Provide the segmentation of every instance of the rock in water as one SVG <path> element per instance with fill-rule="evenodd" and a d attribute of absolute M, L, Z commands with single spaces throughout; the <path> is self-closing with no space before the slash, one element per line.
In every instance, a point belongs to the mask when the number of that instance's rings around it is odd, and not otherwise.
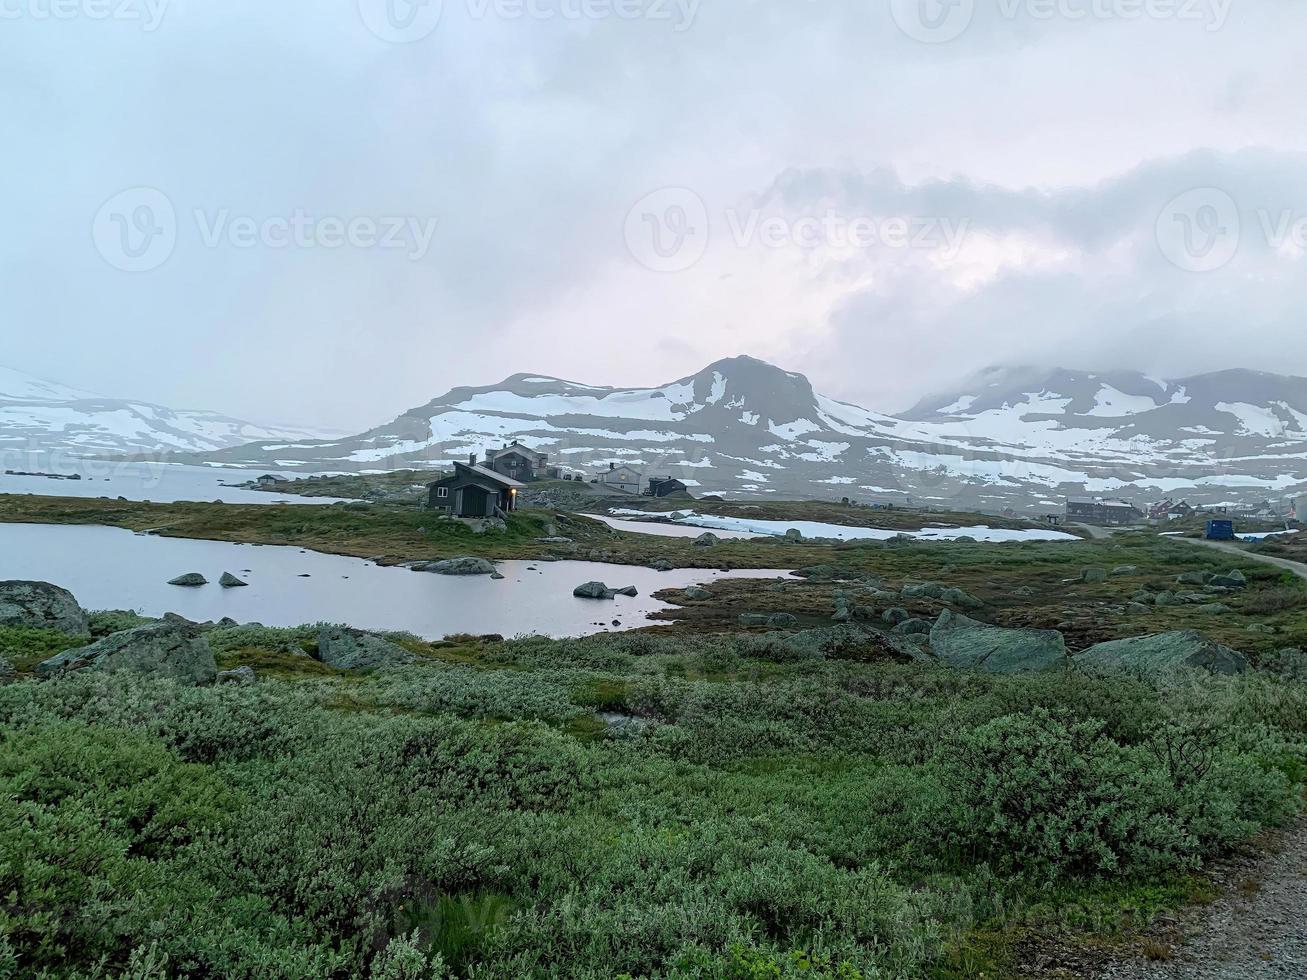
<path fill-rule="evenodd" d="M 422 570 L 444 575 L 493 575 L 495 571 L 494 565 L 486 559 L 474 557 L 460 557 L 427 564 Z"/>
<path fill-rule="evenodd" d="M 1074 662 L 1083 668 L 1096 671 L 1138 671 L 1150 673 L 1165 673 L 1183 669 L 1200 669 L 1219 674 L 1243 673 L 1248 667 L 1246 658 L 1236 650 L 1215 642 L 1195 631 L 1187 630 L 1125 639 L 1097 644 L 1075 656 Z"/>
<path fill-rule="evenodd" d="M 66 651 L 39 664 L 36 669 L 38 674 L 48 676 L 68 671 L 92 669 L 110 672 L 125 671 L 170 677 L 182 683 L 199 684 L 212 682 L 217 676 L 216 662 L 207 640 L 194 626 L 175 620 L 164 620 L 112 634 L 86 647 Z"/>
<path fill-rule="evenodd" d="M 414 653 L 387 640 L 365 632 L 344 627 L 328 626 L 319 631 L 317 657 L 324 665 L 345 670 L 374 669 L 412 663 L 417 658 Z"/>
<path fill-rule="evenodd" d="M 1002 674 L 1045 670 L 1068 662 L 1064 637 L 1056 630 L 1013 629 L 990 626 L 945 609 L 930 631 L 930 645 L 941 661 L 956 668 L 979 668 L 989 672 Z"/>
<path fill-rule="evenodd" d="M 47 582 L 13 580 L 0 582 L 0 626 L 12 626 L 59 630 L 68 634 L 81 635 L 88 632 L 87 616 L 69 591 Z"/>
<path fill-rule="evenodd" d="M 222 588 L 230 588 L 245 587 L 249 584 L 238 578 L 234 575 L 228 572 L 224 572 L 219 579 L 219 583 Z"/>
<path fill-rule="evenodd" d="M 595 599 L 613 599 L 616 595 L 631 596 L 638 596 L 638 590 L 633 586 L 624 587 L 619 589 L 610 589 L 605 583 L 597 581 L 590 581 L 577 586 L 572 593 L 577 597 Z"/>
<path fill-rule="evenodd" d="M 202 574 L 195 572 L 186 573 L 168 581 L 169 585 L 185 587 L 200 587 L 208 584 L 207 580 Z"/>

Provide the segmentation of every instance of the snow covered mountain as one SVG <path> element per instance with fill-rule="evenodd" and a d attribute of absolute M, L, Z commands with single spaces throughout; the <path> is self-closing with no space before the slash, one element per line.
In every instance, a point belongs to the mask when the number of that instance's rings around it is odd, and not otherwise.
<path fill-rule="evenodd" d="M 735 495 L 813 496 L 926 502 L 991 509 L 1046 511 L 1072 493 L 1112 494 L 1146 502 L 1176 493 L 1197 501 L 1275 498 L 1307 485 L 1307 380 L 1234 370 L 1171 382 L 1130 372 L 1094 373 L 1001 368 L 984 372 L 955 392 L 932 398 L 897 416 L 874 412 L 818 395 L 805 377 L 745 356 L 719 361 L 694 375 L 657 388 L 601 388 L 538 375 L 516 374 L 498 385 L 456 388 L 382 426 L 348 439 L 263 441 L 205 457 L 229 463 L 283 468 L 358 470 L 442 466 L 514 439 L 550 454 L 552 463 L 588 473 L 611 462 L 632 464 L 650 475 L 673 475 L 704 490 Z"/>
<path fill-rule="evenodd" d="M 261 440 L 321 437 L 325 433 L 256 424 L 206 411 L 175 410 L 144 402 L 107 398 L 0 367 L 0 453 L 9 468 L 22 468 L 21 454 L 33 452 L 58 452 L 86 455 L 154 453 L 162 451 L 207 452 Z"/>

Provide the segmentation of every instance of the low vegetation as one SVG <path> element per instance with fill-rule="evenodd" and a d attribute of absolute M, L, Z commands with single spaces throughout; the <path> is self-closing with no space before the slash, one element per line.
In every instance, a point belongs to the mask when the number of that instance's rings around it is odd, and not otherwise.
<path fill-rule="evenodd" d="M 1032 941 L 1100 942 L 1142 926 L 1154 913 L 1203 895 L 1202 863 L 1300 810 L 1307 773 L 1307 685 L 1267 673 L 1156 684 L 1062 673 L 1000 677 L 905 663 L 844 661 L 795 634 L 660 637 L 650 632 L 573 641 L 392 638 L 420 655 L 416 665 L 371 675 L 340 675 L 309 657 L 317 631 L 237 626 L 208 633 L 222 666 L 254 665 L 259 683 L 188 689 L 131 675 L 85 674 L 0 688 L 0 976 L 428 977 L 949 978 L 1013 975 Z M 58 645 L 50 635 L 0 629 L 3 654 L 29 663 Z"/>

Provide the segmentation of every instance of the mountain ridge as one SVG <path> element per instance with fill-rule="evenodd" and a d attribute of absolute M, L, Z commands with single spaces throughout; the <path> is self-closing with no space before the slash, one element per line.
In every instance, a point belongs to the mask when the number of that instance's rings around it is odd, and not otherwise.
<path fill-rule="evenodd" d="M 553 463 L 584 473 L 613 461 L 680 478 L 701 489 L 743 496 L 795 495 L 965 504 L 989 509 L 1050 510 L 1067 494 L 1105 494 L 1144 500 L 1175 494 L 1206 502 L 1275 496 L 1307 487 L 1307 379 L 1234 369 L 1170 381 L 1133 371 L 1089 372 L 1055 368 L 993 369 L 895 416 L 817 394 L 806 377 L 742 354 L 719 360 L 676 381 L 653 387 L 606 387 L 520 371 L 493 385 L 458 386 L 381 425 L 346 439 L 260 442 L 207 454 L 204 461 L 295 469 L 358 470 L 407 467 L 436 469 L 516 438 L 550 455 Z"/>
<path fill-rule="evenodd" d="M 330 434 L 301 427 L 259 424 L 212 411 L 193 409 L 175 409 L 142 400 L 108 397 L 0 366 L 0 455 L 60 452 L 87 455 L 175 452 L 193 453 L 215 451 L 268 439 L 318 439 Z"/>

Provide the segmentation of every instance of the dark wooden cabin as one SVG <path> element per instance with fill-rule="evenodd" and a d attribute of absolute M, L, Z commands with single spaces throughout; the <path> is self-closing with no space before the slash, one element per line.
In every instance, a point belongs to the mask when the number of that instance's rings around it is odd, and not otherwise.
<path fill-rule="evenodd" d="M 453 516 L 463 518 L 479 518 L 505 515 L 516 509 L 516 494 L 524 486 L 521 482 L 476 464 L 474 454 L 467 464 L 455 462 L 455 474 L 429 484 L 428 508 L 448 512 Z"/>
<path fill-rule="evenodd" d="M 500 449 L 486 453 L 483 465 L 485 468 L 520 482 L 529 482 L 545 478 L 549 475 L 548 454 L 533 450 L 514 440 Z"/>
<path fill-rule="evenodd" d="M 690 497 L 688 487 L 681 481 L 671 477 L 650 477 L 647 494 L 657 498 L 675 496 Z"/>

